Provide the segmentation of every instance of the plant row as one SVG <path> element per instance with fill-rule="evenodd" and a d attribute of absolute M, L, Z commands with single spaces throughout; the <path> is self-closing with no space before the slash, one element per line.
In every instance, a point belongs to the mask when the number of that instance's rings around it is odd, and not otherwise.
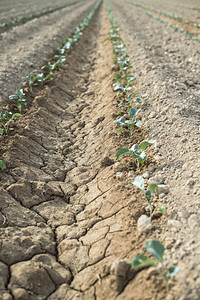
<path fill-rule="evenodd" d="M 75 0 L 77 1 L 72 1 L 67 3 L 67 4 L 59 6 L 52 7 L 44 9 L 28 14 L 16 17 L 8 21 L 1 23 L 0 24 L 0 28 L 3 28 L 12 25 L 17 25 L 21 23 L 21 22 L 25 22 L 34 18 L 37 18 L 48 13 L 50 13 L 64 8 L 71 5 L 75 4 L 79 2 L 83 1 L 85 0 Z"/>
<path fill-rule="evenodd" d="M 151 11 L 170 18 L 186 24 L 188 24 L 194 27 L 200 28 L 200 24 L 198 23 L 194 23 L 180 16 L 174 15 L 176 14 L 166 12 L 159 9 L 153 8 L 136 2 L 132 1 L 130 3 L 134 4 L 134 5 L 142 8 L 147 9 Z"/>
<path fill-rule="evenodd" d="M 180 28 L 178 24 L 170 24 L 166 21 L 165 21 L 159 17 L 154 15 L 151 13 L 142 8 L 137 5 L 137 7 L 133 2 L 127 1 L 130 4 L 136 6 L 137 11 L 138 10 L 142 12 L 148 16 L 164 24 L 169 27 L 174 29 L 175 31 L 179 31 L 178 32 L 183 34 L 190 38 L 198 41 L 199 43 L 200 41 L 200 40 L 196 35 L 192 35 L 191 33 L 187 31 L 182 28 Z"/>
<path fill-rule="evenodd" d="M 41 71 L 45 71 L 46 72 L 34 73 L 30 73 L 27 78 L 27 79 L 24 83 L 24 85 L 32 94 L 33 86 L 40 84 L 43 86 L 47 83 L 49 79 L 56 76 L 55 71 L 60 69 L 63 65 L 66 59 L 67 53 L 70 50 L 83 34 L 83 30 L 88 26 L 96 10 L 100 4 L 102 0 L 98 0 L 87 16 L 76 28 L 74 33 L 72 37 L 66 38 L 63 40 L 61 46 L 57 47 L 57 54 L 53 56 L 52 63 L 43 66 Z M 23 89 L 17 89 L 15 94 L 9 96 L 9 99 L 15 102 L 20 113 L 13 113 L 7 110 L 0 113 L 0 135 L 7 135 L 9 131 L 9 127 L 15 118 L 20 117 L 22 112 L 23 106 L 26 107 L 27 105 L 27 101 L 25 93 Z M 6 165 L 4 161 L 0 160 L 0 169 L 5 169 Z"/>
<path fill-rule="evenodd" d="M 133 83 L 136 79 L 134 75 L 132 75 L 130 71 L 133 67 L 130 63 L 130 59 L 126 52 L 125 46 L 119 34 L 119 29 L 117 26 L 117 22 L 115 18 L 108 2 L 107 3 L 107 9 L 111 25 L 109 38 L 113 45 L 114 62 L 118 65 L 118 72 L 115 76 L 115 81 L 112 87 L 117 94 L 116 95 L 118 106 L 121 110 L 117 112 L 122 116 L 114 122 L 118 125 L 117 132 L 119 134 L 128 133 L 130 137 L 134 134 L 134 130 L 136 130 L 142 126 L 142 121 L 137 116 L 140 109 L 136 108 L 143 102 L 137 96 L 134 90 Z M 168 283 L 169 279 L 175 276 L 179 271 L 179 267 L 175 266 L 166 267 L 166 265 L 163 258 L 165 249 L 162 243 L 156 240 L 150 240 L 145 244 L 145 249 L 154 255 L 155 259 L 152 259 L 143 254 L 140 254 L 133 258 L 131 262 L 133 268 L 140 269 L 149 266 L 154 266 L 163 279 L 168 289 Z M 156 142 L 155 140 L 142 140 L 139 145 L 135 144 L 130 148 L 126 147 L 120 148 L 115 155 L 117 162 L 122 155 L 130 155 L 133 159 L 139 172 L 142 164 L 145 163 L 147 157 L 146 148 Z M 155 191 L 164 186 L 153 183 L 149 184 L 145 189 L 145 179 L 141 176 L 136 176 L 132 183 L 135 186 L 141 191 L 148 204 L 150 213 L 150 220 L 157 209 L 161 213 L 163 213 L 163 207 L 154 208 L 151 202 L 152 197 Z"/>

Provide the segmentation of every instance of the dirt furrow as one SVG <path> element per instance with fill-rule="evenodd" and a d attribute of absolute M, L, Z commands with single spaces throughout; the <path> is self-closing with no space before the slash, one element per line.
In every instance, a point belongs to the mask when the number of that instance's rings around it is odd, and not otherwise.
<path fill-rule="evenodd" d="M 160 183 L 165 182 L 169 189 L 169 195 L 160 195 L 161 200 L 166 208 L 167 220 L 163 220 L 153 235 L 164 242 L 168 249 L 167 260 L 172 262 L 181 266 L 181 271 L 178 277 L 178 282 L 172 290 L 169 299 L 199 299 L 199 290 L 198 265 L 200 260 L 199 251 L 199 212 L 199 196 L 200 192 L 199 177 L 199 143 L 200 139 L 199 132 L 199 89 L 200 85 L 199 78 L 199 43 L 191 40 L 184 36 L 175 32 L 129 6 L 124 6 L 120 1 L 112 0 L 113 9 L 119 21 L 120 29 L 128 48 L 128 52 L 135 60 L 134 66 L 137 79 L 137 88 L 144 102 L 142 110 L 145 116 L 149 135 L 157 139 L 157 148 L 155 152 L 155 157 L 159 162 L 156 173 L 155 180 Z"/>
<path fill-rule="evenodd" d="M 4 34 L 7 34 L 10 30 L 14 30 L 18 28 L 18 27 L 28 23 L 28 22 L 35 21 L 36 21 L 36 19 L 40 18 L 46 15 L 49 15 L 56 11 L 61 10 L 67 7 L 75 4 L 82 1 L 76 0 L 78 1 L 70 1 L 66 4 L 59 6 L 58 5 L 53 7 L 42 9 L 38 10 L 27 15 L 19 15 L 19 16 L 12 19 L 5 19 L 5 16 L 2 21 L 2 19 L 0 19 L 0 36 Z"/>
<path fill-rule="evenodd" d="M 2 37 L 0 44 L 1 51 L 0 58 L 1 62 L 0 79 L 1 90 L 0 93 L 0 107 L 2 110 L 2 100 L 8 100 L 9 95 L 16 91 L 19 87 L 23 86 L 23 83 L 29 74 L 34 71 L 41 73 L 41 67 L 48 62 L 48 59 L 52 58 L 56 48 L 61 45 L 61 39 L 65 38 L 71 35 L 79 23 L 88 13 L 95 2 L 94 0 L 80 3 L 64 9 L 45 16 L 31 23 L 29 23 Z"/>
<path fill-rule="evenodd" d="M 150 13 L 154 18 L 159 17 L 159 20 L 162 22 L 167 22 L 165 23 L 171 26 L 174 26 L 174 28 L 183 32 L 187 33 L 195 38 L 195 37 L 199 39 L 200 37 L 200 28 L 197 27 L 192 24 L 199 23 L 191 20 L 186 22 L 183 19 L 182 21 L 180 16 L 179 15 L 179 20 L 169 16 L 165 15 L 165 12 L 160 12 L 155 10 L 148 6 L 144 6 L 136 2 L 128 1 L 128 3 L 137 7 L 146 13 Z"/>

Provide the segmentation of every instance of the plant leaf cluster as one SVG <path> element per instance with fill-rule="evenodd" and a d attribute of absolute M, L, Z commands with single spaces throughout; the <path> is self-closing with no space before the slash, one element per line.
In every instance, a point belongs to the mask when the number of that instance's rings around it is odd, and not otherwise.
<path fill-rule="evenodd" d="M 136 256 L 131 260 L 131 264 L 134 269 L 142 269 L 146 267 L 151 266 L 155 267 L 161 277 L 162 277 L 165 284 L 168 290 L 168 280 L 174 277 L 178 274 L 180 270 L 180 266 L 174 266 L 174 265 L 167 267 L 164 266 L 164 258 L 165 248 L 163 244 L 156 240 L 150 239 L 151 240 L 147 241 L 144 247 L 147 252 L 148 252 L 155 257 L 154 258 L 150 258 L 144 254 L 139 254 Z"/>

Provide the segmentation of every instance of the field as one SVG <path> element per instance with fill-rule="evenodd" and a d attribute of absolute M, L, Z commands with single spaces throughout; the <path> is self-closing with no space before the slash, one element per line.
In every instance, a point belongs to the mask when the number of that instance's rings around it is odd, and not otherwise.
<path fill-rule="evenodd" d="M 118 0 L 100 1 L 90 0 L 24 1 L 3 0 L 0 4 L 0 170 L 0 230 L 1 234 L 0 251 L 0 300 L 67 300 L 71 299 L 130 300 L 200 300 L 200 213 L 200 155 L 200 6 L 197 0 L 162 1 L 158 0 Z"/>

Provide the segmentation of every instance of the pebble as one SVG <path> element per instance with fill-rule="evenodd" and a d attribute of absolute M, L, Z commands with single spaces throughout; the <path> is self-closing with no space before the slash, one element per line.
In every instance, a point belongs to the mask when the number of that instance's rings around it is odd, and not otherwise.
<path fill-rule="evenodd" d="M 129 171 L 128 173 L 128 177 L 131 178 L 135 177 L 135 172 L 133 171 Z"/>
<path fill-rule="evenodd" d="M 143 178 L 148 179 L 150 176 L 149 172 L 147 171 L 143 173 L 142 176 Z"/>
<path fill-rule="evenodd" d="M 88 91 L 84 94 L 89 96 L 91 95 L 94 95 L 94 91 Z"/>
<path fill-rule="evenodd" d="M 177 227 L 175 228 L 180 228 L 181 226 L 181 222 L 177 220 L 169 219 L 167 224 L 169 225 L 167 226 Z"/>
<path fill-rule="evenodd" d="M 196 214 L 192 214 L 188 219 L 188 224 L 192 227 L 200 225 L 199 224 L 198 220 L 198 216 Z"/>
<path fill-rule="evenodd" d="M 153 163 L 151 163 L 147 166 L 149 167 L 147 168 L 149 172 L 151 172 L 155 171 L 156 167 Z"/>
<path fill-rule="evenodd" d="M 154 112 L 152 112 L 149 114 L 149 118 L 155 118 L 156 116 L 156 112 L 152 111 Z"/>
<path fill-rule="evenodd" d="M 194 180 L 190 179 L 187 181 L 187 185 L 191 188 L 194 186 L 195 182 Z"/>
<path fill-rule="evenodd" d="M 117 172 L 116 174 L 116 178 L 119 180 L 124 180 L 124 173 L 122 172 Z"/>
<path fill-rule="evenodd" d="M 151 221 L 150 217 L 149 217 L 146 215 L 141 215 L 138 220 L 137 223 L 137 229 L 139 233 L 147 232 L 148 231 L 152 229 Z"/>

